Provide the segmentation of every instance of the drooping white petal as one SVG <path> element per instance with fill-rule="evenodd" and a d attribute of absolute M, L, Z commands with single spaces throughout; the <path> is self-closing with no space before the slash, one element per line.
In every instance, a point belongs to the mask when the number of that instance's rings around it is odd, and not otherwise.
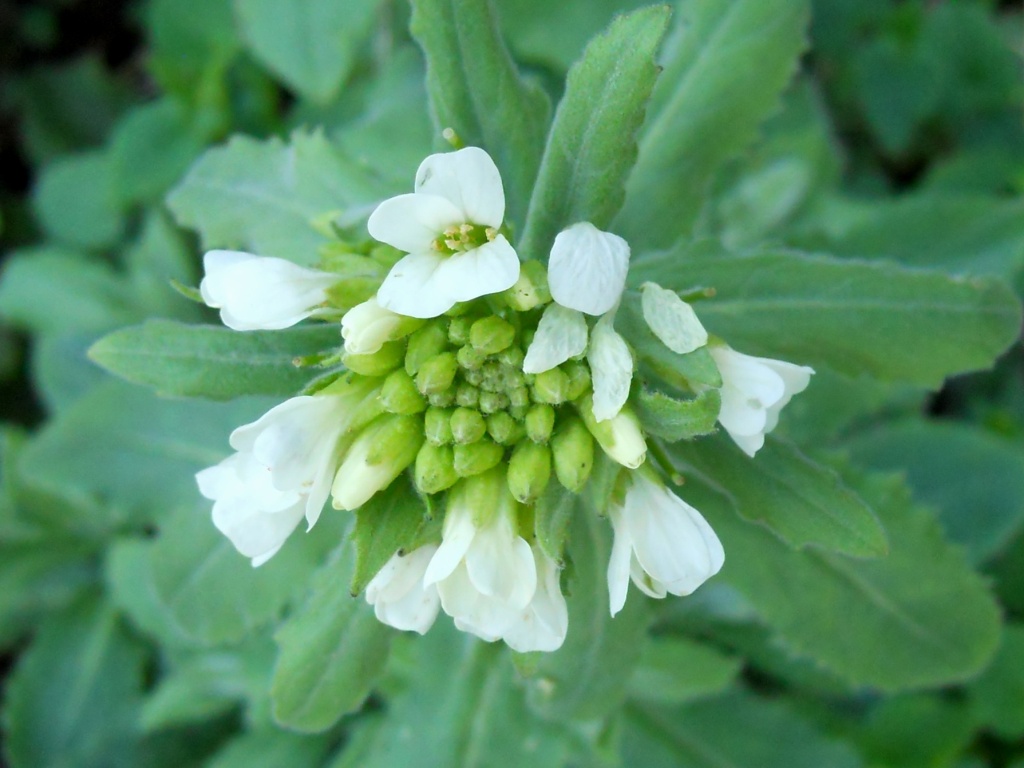
<path fill-rule="evenodd" d="M 431 244 L 449 227 L 464 223 L 463 213 L 457 206 L 444 197 L 432 194 L 413 193 L 400 195 L 383 201 L 371 214 L 367 223 L 368 232 L 373 238 L 408 253 L 430 252 Z"/>
<path fill-rule="evenodd" d="M 624 606 L 627 595 L 630 578 L 630 560 L 632 556 L 632 542 L 623 517 L 623 511 L 618 505 L 612 504 L 608 510 L 608 516 L 613 528 L 614 538 L 607 571 L 607 582 L 609 593 L 609 604 L 611 616 L 615 616 Z"/>
<path fill-rule="evenodd" d="M 433 284 L 437 289 L 458 302 L 468 301 L 505 290 L 513 286 L 519 278 L 520 262 L 515 251 L 504 235 L 497 235 L 495 239 L 476 248 L 449 256 L 437 268 Z"/>
<path fill-rule="evenodd" d="M 646 322 L 654 334 L 670 349 L 679 354 L 687 354 L 707 344 L 708 335 L 691 305 L 681 299 L 675 292 L 662 288 L 654 283 L 648 282 L 641 287 L 641 301 L 643 314 Z"/>
<path fill-rule="evenodd" d="M 394 265 L 378 290 L 377 299 L 380 306 L 393 312 L 415 318 L 427 318 L 436 317 L 444 313 L 456 303 L 456 299 L 441 288 L 435 281 L 436 274 L 446 258 L 435 252 L 410 253 Z"/>
<path fill-rule="evenodd" d="M 587 347 L 588 331 L 583 314 L 576 310 L 569 309 L 556 303 L 551 303 L 545 309 L 533 339 L 527 351 L 523 365 L 524 373 L 537 374 L 551 369 L 572 358 L 582 354 Z"/>
<path fill-rule="evenodd" d="M 806 389 L 814 372 L 812 368 L 794 364 L 783 361 L 761 358 L 762 362 L 782 377 L 785 387 L 785 391 L 783 395 L 776 403 L 769 407 L 766 422 L 765 433 L 771 432 L 777 425 L 780 412 L 787 405 L 794 395 L 801 393 Z"/>
<path fill-rule="evenodd" d="M 624 289 L 630 254 L 628 243 L 619 236 L 598 229 L 588 222 L 579 222 L 557 234 L 551 250 L 548 265 L 548 279 L 552 298 L 561 305 L 595 316 L 605 314 L 616 306 Z"/>
<path fill-rule="evenodd" d="M 346 352 L 353 354 L 372 354 L 380 350 L 384 343 L 392 339 L 395 332 L 399 330 L 406 321 L 406 318 L 382 307 L 375 297 L 351 308 L 341 319 L 341 332 Z"/>
<path fill-rule="evenodd" d="M 521 653 L 537 651 L 550 652 L 557 650 L 563 644 L 568 631 L 568 614 L 566 602 L 561 592 L 557 565 L 535 546 L 534 557 L 537 568 L 537 589 L 533 598 L 517 620 L 504 632 L 503 639 L 512 649 Z"/>
<path fill-rule="evenodd" d="M 473 541 L 477 531 L 472 518 L 472 511 L 450 504 L 445 516 L 442 543 L 431 560 L 424 577 L 425 584 L 430 585 L 447 578 L 463 559 Z"/>
<path fill-rule="evenodd" d="M 440 599 L 435 586 L 424 586 L 423 579 L 426 568 L 437 549 L 436 545 L 425 545 L 404 556 L 394 555 L 366 586 L 366 601 L 374 606 L 375 614 L 380 621 L 401 630 L 414 631 L 423 634 L 431 627 L 439 611 Z"/>
<path fill-rule="evenodd" d="M 222 321 L 230 328 L 241 331 L 282 329 L 291 326 L 314 313 L 319 305 L 325 301 L 327 289 L 339 280 L 336 275 L 302 267 L 287 260 L 231 251 L 210 251 L 204 257 L 205 275 L 200 285 L 200 294 L 209 306 L 220 309 Z"/>
<path fill-rule="evenodd" d="M 614 418 L 628 399 L 633 369 L 633 360 L 629 347 L 623 338 L 614 330 L 613 315 L 605 315 L 594 327 L 587 352 L 587 360 L 591 370 L 593 385 L 593 411 L 595 419 L 599 422 Z"/>
<path fill-rule="evenodd" d="M 532 551 L 528 543 L 514 532 L 510 526 L 498 524 L 478 531 L 472 545 L 465 555 L 465 562 L 470 579 L 481 594 L 498 599 L 515 609 L 522 609 L 527 605 L 535 592 L 537 575 Z"/>
<path fill-rule="evenodd" d="M 489 642 L 498 640 L 518 617 L 519 610 L 499 598 L 482 594 L 472 582 L 465 562 L 461 560 L 455 570 L 445 579 L 437 584 L 443 610 L 455 619 L 455 624 L 460 630 L 470 632 Z"/>
<path fill-rule="evenodd" d="M 504 214 L 505 202 L 500 172 L 491 158 L 485 151 L 477 147 L 467 147 L 457 151 L 430 155 L 421 164 L 417 172 L 414 187 L 416 192 L 441 196 L 453 203 L 464 215 L 462 221 L 497 228 L 501 226 Z"/>

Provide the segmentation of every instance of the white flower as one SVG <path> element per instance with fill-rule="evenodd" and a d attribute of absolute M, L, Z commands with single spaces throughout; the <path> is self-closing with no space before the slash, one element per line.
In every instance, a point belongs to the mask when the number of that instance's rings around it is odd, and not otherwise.
<path fill-rule="evenodd" d="M 417 171 L 413 193 L 384 200 L 371 214 L 367 226 L 371 236 L 408 254 L 393 267 L 376 294 L 381 307 L 418 319 L 441 315 L 455 304 L 509 289 L 519 277 L 519 258 L 506 238 L 498 233 L 503 221 L 505 202 L 499 171 L 488 154 L 478 147 L 468 147 L 455 152 L 435 154 L 426 158 Z"/>
<path fill-rule="evenodd" d="M 534 596 L 515 622 L 504 632 L 503 639 L 513 650 L 523 653 L 534 651 L 552 652 L 561 647 L 568 632 L 568 609 L 560 588 L 558 565 L 535 545 L 533 551 L 537 572 L 537 587 Z"/>
<path fill-rule="evenodd" d="M 624 289 L 630 253 L 629 245 L 619 236 L 599 230 L 588 222 L 579 222 L 557 234 L 549 257 L 548 280 L 554 303 L 546 308 L 524 362 L 524 373 L 542 373 L 586 351 L 594 389 L 593 412 L 598 422 L 614 418 L 627 400 L 633 371 L 632 355 L 626 342 L 614 329 L 614 314 Z M 589 345 L 584 314 L 601 316 L 590 334 Z"/>
<path fill-rule="evenodd" d="M 375 615 L 381 622 L 400 630 L 415 631 L 422 635 L 426 633 L 434 623 L 440 607 L 440 600 L 436 586 L 424 584 L 424 575 L 427 567 L 437 550 L 437 545 L 430 544 L 420 547 L 408 554 L 395 554 L 367 585 L 365 595 L 367 602 L 374 606 Z"/>
<path fill-rule="evenodd" d="M 666 594 L 687 595 L 720 570 L 724 562 L 724 552 L 717 536 L 699 512 L 642 472 L 631 472 L 622 505 L 612 501 L 608 513 L 614 532 L 614 541 L 607 572 L 611 615 L 617 614 L 624 605 L 630 577 L 645 594 L 662 599 Z"/>
<path fill-rule="evenodd" d="M 499 640 L 521 617 L 534 597 L 537 587 L 537 568 L 531 547 L 516 531 L 516 503 L 500 470 L 495 469 L 460 482 L 450 493 L 442 533 L 442 543 L 429 564 L 424 580 L 426 587 L 436 583 L 443 609 L 454 619 L 458 629 L 470 632 L 488 641 Z"/>
<path fill-rule="evenodd" d="M 794 395 L 803 391 L 808 385 L 814 369 L 782 361 L 745 355 L 725 346 L 711 346 L 710 351 L 722 376 L 721 407 L 718 420 L 738 446 L 751 457 L 764 446 L 765 435 L 777 425 L 780 411 Z"/>
<path fill-rule="evenodd" d="M 203 301 L 209 306 L 220 310 L 222 320 L 228 327 L 239 331 L 280 329 L 289 327 L 318 312 L 318 307 L 327 299 L 327 289 L 339 281 L 336 275 L 302 267 L 284 259 L 258 256 L 238 251 L 215 250 L 204 254 L 205 275 L 199 288 Z"/>
<path fill-rule="evenodd" d="M 403 337 L 416 328 L 421 322 L 383 308 L 374 297 L 353 307 L 341 319 L 341 332 L 346 352 L 353 354 L 372 354 L 380 350 L 384 343 Z"/>
<path fill-rule="evenodd" d="M 252 558 L 254 565 L 262 564 L 274 554 L 304 516 L 310 529 L 315 523 L 329 494 L 331 483 L 338 461 L 339 440 L 349 420 L 347 412 L 349 401 L 344 397 L 324 395 L 295 397 L 276 406 L 255 422 L 238 428 L 231 434 L 230 443 L 237 452 L 215 466 L 201 471 L 196 476 L 200 491 L 205 497 L 214 501 L 213 522 L 232 542 L 241 553 Z"/>

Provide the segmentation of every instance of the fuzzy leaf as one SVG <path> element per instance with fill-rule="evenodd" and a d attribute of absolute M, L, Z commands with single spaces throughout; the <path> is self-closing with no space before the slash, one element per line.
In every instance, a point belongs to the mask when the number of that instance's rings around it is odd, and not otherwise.
<path fill-rule="evenodd" d="M 356 521 L 352 536 L 355 547 L 355 565 L 350 588 L 351 595 L 359 595 L 377 573 L 397 551 L 410 549 L 417 541 L 418 535 L 423 527 L 427 513 L 427 507 L 404 475 L 384 490 L 376 494 L 356 511 Z"/>
<path fill-rule="evenodd" d="M 709 434 L 715 431 L 715 425 L 721 406 L 720 390 L 708 389 L 691 399 L 684 400 L 675 398 L 660 392 L 642 388 L 636 401 L 636 411 L 646 432 L 671 442 L 675 442 Z"/>

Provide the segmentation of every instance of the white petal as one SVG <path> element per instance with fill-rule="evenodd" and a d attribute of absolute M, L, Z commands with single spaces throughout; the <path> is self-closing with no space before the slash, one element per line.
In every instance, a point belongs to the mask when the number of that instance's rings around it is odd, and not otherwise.
<path fill-rule="evenodd" d="M 630 565 L 630 577 L 633 583 L 645 594 L 655 599 L 663 599 L 667 596 L 668 592 L 664 584 L 653 577 L 644 570 L 636 556 L 634 551 L 631 556 Z"/>
<path fill-rule="evenodd" d="M 593 411 L 595 419 L 599 422 L 614 418 L 628 399 L 633 369 L 632 355 L 626 341 L 613 329 L 613 315 L 605 315 L 595 326 L 592 332 L 587 354 L 593 382 Z"/>
<path fill-rule="evenodd" d="M 465 563 L 460 563 L 450 576 L 438 583 L 437 587 L 444 611 L 454 618 L 456 626 L 461 630 L 470 632 L 487 641 L 493 641 L 499 639 L 518 617 L 519 611 L 500 599 L 482 595 L 476 588 L 470 578 Z"/>
<path fill-rule="evenodd" d="M 494 240 L 472 250 L 455 254 L 447 258 L 437 268 L 434 285 L 445 294 L 460 302 L 503 291 L 513 286 L 519 278 L 520 263 L 515 250 L 503 235 L 498 235 Z"/>
<path fill-rule="evenodd" d="M 425 570 L 437 548 L 433 545 L 425 545 L 404 556 L 394 555 L 366 587 L 366 600 L 375 606 L 375 614 L 380 621 L 401 630 L 410 630 L 423 634 L 432 626 L 440 607 L 440 599 L 435 586 L 424 586 L 423 577 Z"/>
<path fill-rule="evenodd" d="M 527 351 L 523 365 L 524 373 L 536 374 L 549 370 L 574 357 L 583 353 L 587 345 L 588 330 L 583 314 L 552 302 L 544 311 L 533 339 Z"/>
<path fill-rule="evenodd" d="M 302 518 L 304 509 L 301 501 L 291 507 L 279 512 L 264 512 L 249 506 L 232 503 L 215 503 L 212 516 L 214 524 L 231 542 L 240 553 L 251 558 L 262 558 L 259 565 L 280 548 Z"/>
<path fill-rule="evenodd" d="M 430 585 L 447 578 L 456 568 L 464 557 L 478 531 L 473 523 L 471 511 L 454 508 L 449 505 L 444 522 L 443 541 L 429 563 L 424 578 L 425 584 Z"/>
<path fill-rule="evenodd" d="M 564 642 L 568 629 L 568 613 L 566 603 L 560 589 L 558 569 L 554 562 L 535 547 L 534 555 L 537 565 L 537 590 L 533 598 L 518 620 L 507 629 L 503 638 L 512 649 L 522 653 L 536 651 L 551 652 L 557 650 Z"/>
<path fill-rule="evenodd" d="M 467 147 L 458 151 L 431 155 L 422 162 L 416 174 L 415 191 L 445 197 L 465 215 L 461 222 L 471 223 L 499 228 L 503 221 L 505 202 L 503 188 L 499 171 L 490 156 L 483 150 L 477 147 Z"/>
<path fill-rule="evenodd" d="M 654 334 L 670 349 L 679 354 L 687 354 L 705 345 L 708 340 L 708 335 L 691 305 L 681 299 L 675 292 L 662 288 L 656 284 L 648 282 L 641 287 L 642 310 L 646 322 Z"/>
<path fill-rule="evenodd" d="M 509 531 L 505 533 L 498 530 L 498 526 L 479 531 L 464 558 L 470 579 L 481 594 L 497 599 L 518 610 L 524 608 L 532 598 L 536 589 L 536 567 L 531 548 L 525 540 Z"/>
<path fill-rule="evenodd" d="M 380 350 L 384 343 L 390 340 L 392 334 L 402 322 L 402 316 L 380 306 L 376 298 L 372 298 L 352 308 L 341 318 L 341 332 L 346 352 L 353 354 L 372 354 Z"/>
<path fill-rule="evenodd" d="M 404 194 L 383 201 L 371 214 L 367 223 L 369 234 L 375 239 L 408 253 L 426 252 L 446 228 L 466 222 L 462 211 L 445 197 L 431 194 Z"/>
<path fill-rule="evenodd" d="M 384 308 L 393 312 L 417 318 L 438 317 L 456 304 L 456 299 L 440 289 L 436 283 L 436 273 L 445 261 L 445 257 L 433 252 L 429 253 L 410 253 L 393 266 L 377 293 L 377 302 Z"/>
<path fill-rule="evenodd" d="M 550 253 L 548 268 L 548 280 L 552 297 L 561 305 L 595 316 L 604 314 L 616 306 L 624 289 L 630 254 L 628 243 L 617 235 L 599 230 L 588 222 L 580 222 L 559 233 L 556 237 Z"/>
<path fill-rule="evenodd" d="M 623 512 L 617 505 L 613 504 L 609 507 L 608 516 L 613 528 L 614 534 L 613 546 L 610 554 L 607 575 L 610 613 L 614 617 L 623 607 L 626 600 L 630 575 L 630 560 L 632 556 L 632 542 L 622 516 Z"/>

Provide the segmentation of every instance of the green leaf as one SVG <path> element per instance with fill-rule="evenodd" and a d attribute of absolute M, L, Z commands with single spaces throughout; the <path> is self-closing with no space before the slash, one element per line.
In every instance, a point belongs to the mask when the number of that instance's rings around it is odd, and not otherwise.
<path fill-rule="evenodd" d="M 89 357 L 110 371 L 134 383 L 154 387 L 159 394 L 223 400 L 250 395 L 293 396 L 321 371 L 315 368 L 300 368 L 293 364 L 294 359 L 339 347 L 341 343 L 337 327 L 332 325 L 313 325 L 277 331 L 238 332 L 219 326 L 198 326 L 163 320 L 150 320 L 141 325 L 121 329 L 100 339 L 89 349 Z"/>
<path fill-rule="evenodd" d="M 666 247 L 691 231 L 701 211 L 711 181 L 724 162 L 739 154 L 754 138 L 758 127 L 777 107 L 780 94 L 795 71 L 805 45 L 810 3 L 806 0 L 695 0 L 681 4 L 681 36 L 666 65 L 652 99 L 651 117 L 640 139 L 639 154 L 627 188 L 626 204 L 615 225 L 634 246 Z"/>
<path fill-rule="evenodd" d="M 410 31 L 424 51 L 427 62 L 427 85 L 437 131 L 452 128 L 464 144 L 481 146 L 491 154 L 502 175 L 510 220 L 521 225 L 540 161 L 550 110 L 549 102 L 541 87 L 522 79 L 501 37 L 490 0 L 414 0 Z"/>
<path fill-rule="evenodd" d="M 858 462 L 877 469 L 904 472 L 916 498 L 939 511 L 939 519 L 950 538 L 964 546 L 973 564 L 983 562 L 1003 549 L 1024 524 L 1024 454 L 1016 444 L 963 423 L 909 420 L 902 423 L 888 424 L 858 435 L 843 444 Z"/>
<path fill-rule="evenodd" d="M 938 696 L 921 693 L 892 697 L 882 700 L 873 708 L 853 736 L 872 766 L 898 766 L 902 768 L 928 768 L 953 765 L 956 757 L 962 754 L 972 741 L 974 727 L 964 702 Z"/>
<path fill-rule="evenodd" d="M 308 266 L 318 261 L 318 249 L 329 241 L 312 223 L 327 214 L 345 212 L 355 220 L 370 213 L 370 207 L 387 193 L 372 175 L 332 145 L 321 133 L 295 132 L 287 145 L 277 138 L 262 142 L 237 135 L 224 146 L 206 151 L 168 198 L 168 205 L 180 224 L 200 231 L 204 248 L 243 248 L 259 255 L 283 257 Z"/>
<path fill-rule="evenodd" d="M 329 737 L 313 737 L 308 735 L 291 733 L 269 727 L 246 732 L 232 739 L 205 764 L 203 768 L 280 768 L 284 766 L 291 768 L 319 768 L 331 742 Z"/>
<path fill-rule="evenodd" d="M 284 4 L 273 0 L 236 0 L 234 5 L 242 37 L 253 55 L 279 76 L 293 90 L 314 101 L 327 102 L 334 98 L 355 63 L 360 48 L 369 36 L 381 0 L 350 0 L 343 4 L 328 0 L 298 0 Z"/>
<path fill-rule="evenodd" d="M 859 768 L 861 762 L 851 748 L 828 738 L 782 704 L 737 691 L 716 699 L 697 702 L 684 707 L 658 708 L 648 705 L 632 705 L 628 711 L 624 736 L 623 757 L 624 765 L 642 765 L 646 768 L 723 768 L 727 766 L 755 766 L 762 768 Z"/>
<path fill-rule="evenodd" d="M 352 596 L 347 587 L 353 573 L 352 552 L 347 546 L 337 547 L 331 558 L 313 577 L 312 590 L 303 606 L 278 628 L 275 638 L 280 649 L 271 691 L 275 718 L 282 726 L 306 732 L 327 730 L 344 715 L 357 710 L 368 696 L 387 662 L 394 631 L 376 619 L 373 609 L 366 601 Z"/>
<path fill-rule="evenodd" d="M 113 245 L 122 234 L 123 224 L 111 161 L 107 154 L 97 151 L 61 156 L 43 168 L 33 191 L 33 211 L 47 235 L 62 244 L 91 249 L 100 249 Z"/>
<path fill-rule="evenodd" d="M 726 255 L 707 242 L 654 257 L 635 265 L 631 277 L 638 283 L 650 279 L 677 290 L 699 284 L 715 288 L 716 298 L 701 302 L 697 310 L 706 327 L 740 352 L 829 367 L 844 374 L 916 383 L 936 387 L 948 375 L 990 366 L 996 356 L 1019 336 L 1021 305 L 1008 286 L 996 280 L 952 277 L 936 272 L 907 269 L 888 263 L 845 260 L 786 251 Z"/>
<path fill-rule="evenodd" d="M 606 230 L 624 201 L 626 179 L 636 158 L 635 136 L 644 118 L 648 100 L 658 72 L 653 58 L 668 25 L 668 6 L 653 6 L 616 18 L 604 33 L 592 40 L 568 75 L 565 94 L 558 106 L 548 138 L 519 248 L 521 257 L 546 261 L 552 243 L 559 230 L 581 221 L 587 221 Z"/>
<path fill-rule="evenodd" d="M 811 545 L 857 557 L 879 557 L 888 552 L 885 532 L 872 510 L 858 495 L 845 485 L 837 473 L 812 461 L 792 446 L 778 439 L 769 437 L 763 449 L 752 459 L 741 451 L 724 434 L 712 439 L 677 444 L 670 449 L 685 475 L 691 474 L 729 500 L 736 512 L 746 519 L 763 525 L 792 547 L 801 548 Z"/>
<path fill-rule="evenodd" d="M 566 598 L 571 619 L 566 641 L 559 650 L 541 656 L 531 677 L 530 700 L 535 709 L 546 717 L 557 719 L 596 719 L 607 715 L 616 709 L 625 697 L 630 677 L 638 660 L 649 621 L 648 600 L 637 590 L 632 590 L 622 611 L 612 618 L 610 614 L 606 581 L 606 570 L 612 543 L 611 525 L 588 505 L 576 505 L 570 525 L 567 554 L 571 561 Z"/>
<path fill-rule="evenodd" d="M 537 541 L 542 551 L 553 560 L 560 564 L 564 562 L 563 554 L 571 523 L 574 516 L 581 513 L 576 496 L 558 482 L 549 482 L 544 493 L 534 506 L 534 529 Z"/>
<path fill-rule="evenodd" d="M 407 673 L 403 684 L 388 700 L 387 717 L 365 721 L 352 740 L 359 753 L 354 760 L 339 759 L 335 767 L 388 768 L 407 765 L 422 768 L 504 768 L 529 765 L 533 768 L 559 768 L 565 764 L 567 748 L 562 730 L 539 718 L 527 708 L 513 669 L 500 644 L 486 644 L 469 635 L 456 631 L 447 620 L 439 620 L 424 638 L 403 638 L 396 642 L 395 654 L 401 656 L 401 670 Z"/>
<path fill-rule="evenodd" d="M 1015 740 L 1024 736 L 1024 624 L 1009 624 L 1004 630 L 1001 645 L 992 663 L 969 688 L 969 700 L 974 719 L 1006 740 Z"/>
<path fill-rule="evenodd" d="M 6 754 L 12 768 L 35 768 L 39 766 L 102 766 L 130 768 L 135 764 L 132 750 L 137 737 L 134 726 L 143 683 L 143 653 L 139 645 L 128 636 L 111 605 L 92 599 L 80 602 L 69 611 L 51 616 L 39 631 L 32 645 L 20 658 L 18 666 L 6 686 L 6 700 L 3 712 Z"/>
<path fill-rule="evenodd" d="M 715 431 L 715 424 L 721 407 L 721 395 L 718 389 L 708 389 L 691 399 L 680 400 L 660 392 L 642 387 L 635 402 L 636 412 L 646 433 L 656 436 L 671 442 L 675 442 L 709 434 Z"/>
<path fill-rule="evenodd" d="M 727 555 L 724 568 L 716 579 L 736 589 L 778 634 L 777 642 L 792 652 L 809 658 L 851 683 L 891 692 L 964 680 L 977 672 L 992 656 L 999 634 L 999 610 L 981 577 L 969 568 L 960 549 L 949 544 L 928 511 L 911 506 L 905 489 L 889 477 L 860 480 L 855 488 L 875 509 L 890 536 L 890 555 L 874 560 L 859 560 L 811 548 L 795 551 L 763 529 L 740 520 L 696 480 L 687 484 L 687 500 L 700 510 L 722 540 Z"/>
<path fill-rule="evenodd" d="M 397 551 L 409 549 L 416 542 L 428 512 L 427 507 L 404 474 L 384 490 L 376 494 L 356 511 L 356 522 L 352 536 L 355 548 L 355 565 L 350 590 L 353 595 L 361 593 L 369 582 Z"/>
<path fill-rule="evenodd" d="M 655 636 L 645 645 L 638 665 L 635 669 L 629 683 L 630 698 L 665 704 L 679 704 L 721 692 L 731 685 L 739 673 L 742 665 L 742 659 L 726 656 L 711 646 L 681 637 L 669 636 Z"/>

